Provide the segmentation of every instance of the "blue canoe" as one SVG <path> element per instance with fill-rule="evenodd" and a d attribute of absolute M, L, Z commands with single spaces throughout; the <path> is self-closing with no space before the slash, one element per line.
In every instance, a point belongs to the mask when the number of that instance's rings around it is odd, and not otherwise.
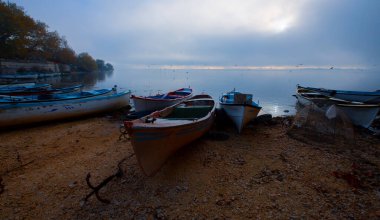
<path fill-rule="evenodd" d="M 0 88 L 0 95 L 19 96 L 41 95 L 46 94 L 54 94 L 71 93 L 79 90 L 84 86 L 82 85 L 78 85 L 74 86 L 61 88 L 41 87 L 34 87 L 28 88 L 30 87 L 25 87 L 7 88 L 9 89 L 4 88 Z"/>
<path fill-rule="evenodd" d="M 0 104 L 9 104 L 30 103 L 46 102 L 61 101 L 79 99 L 90 98 L 90 97 L 107 95 L 115 91 L 115 87 L 111 89 L 103 89 L 88 91 L 84 91 L 66 94 L 47 94 L 28 96 L 16 96 L 0 95 Z"/>
<path fill-rule="evenodd" d="M 28 83 L 20 83 L 18 84 L 10 84 L 0 85 L 0 94 L 10 92 L 14 92 L 30 90 L 44 90 L 50 88 L 51 86 L 50 84 L 46 84 Z"/>

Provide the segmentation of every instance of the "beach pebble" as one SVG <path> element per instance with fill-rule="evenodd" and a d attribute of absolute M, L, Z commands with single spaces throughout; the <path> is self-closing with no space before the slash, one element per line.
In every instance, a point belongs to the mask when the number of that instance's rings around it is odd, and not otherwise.
<path fill-rule="evenodd" d="M 158 219 L 166 219 L 166 215 L 165 211 L 161 208 L 157 208 L 156 207 L 154 216 Z"/>
<path fill-rule="evenodd" d="M 283 125 L 288 126 L 290 126 L 290 121 L 287 119 L 286 118 L 283 122 Z"/>
<path fill-rule="evenodd" d="M 69 186 L 70 188 L 74 188 L 76 186 L 77 182 L 78 181 L 75 181 L 69 184 Z"/>
<path fill-rule="evenodd" d="M 85 201 L 83 200 L 81 200 L 80 203 L 80 207 L 83 207 L 85 205 Z"/>

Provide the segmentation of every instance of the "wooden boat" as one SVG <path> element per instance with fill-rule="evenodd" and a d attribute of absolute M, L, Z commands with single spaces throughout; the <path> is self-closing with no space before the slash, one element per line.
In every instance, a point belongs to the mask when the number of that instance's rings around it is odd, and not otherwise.
<path fill-rule="evenodd" d="M 44 88 L 46 87 L 38 88 L 21 88 L 21 87 L 17 89 L 12 88 L 8 89 L 4 89 L 0 88 L 0 95 L 19 96 L 41 95 L 52 94 L 57 94 L 70 93 L 75 92 L 79 90 L 84 86 L 82 85 L 78 85 L 74 86 L 61 88 L 49 88 L 51 87 Z"/>
<path fill-rule="evenodd" d="M 140 166 L 146 175 L 151 176 L 155 174 L 173 153 L 183 146 L 197 139 L 207 132 L 211 127 L 215 118 L 215 101 L 208 95 L 197 95 L 190 99 L 182 101 L 182 102 L 159 111 L 154 112 L 147 116 L 131 121 L 124 121 L 125 127 L 130 137 L 133 148 Z"/>
<path fill-rule="evenodd" d="M 131 98 L 133 102 L 134 106 L 136 112 L 152 112 L 158 110 L 160 110 L 166 107 L 173 105 L 189 98 L 192 96 L 192 89 L 188 88 L 182 88 L 177 90 L 169 92 L 165 94 L 160 94 L 153 96 L 136 96 L 132 95 Z"/>
<path fill-rule="evenodd" d="M 379 104 L 380 102 L 380 90 L 375 91 L 371 92 L 359 91 L 334 90 L 326 89 L 322 88 L 304 87 L 297 85 L 297 88 L 310 91 L 317 92 L 323 95 L 332 97 L 343 100 L 350 101 L 367 103 L 374 104 Z"/>
<path fill-rule="evenodd" d="M 322 95 L 318 93 L 297 92 L 295 96 L 300 104 L 304 106 L 311 106 L 313 110 L 326 113 L 326 115 L 331 114 L 336 114 L 336 108 L 344 112 L 347 117 L 350 118 L 351 122 L 355 125 L 360 126 L 367 128 L 370 126 L 375 119 L 380 109 L 380 105 L 372 104 L 368 104 L 357 102 L 351 102 L 343 100 L 333 98 Z"/>
<path fill-rule="evenodd" d="M 0 127 L 3 127 L 35 123 L 60 119 L 70 118 L 118 109 L 129 105 L 130 91 L 118 92 L 115 89 L 111 92 L 104 95 L 79 97 L 71 99 L 41 101 L 37 102 L 12 103 L 0 105 Z"/>
<path fill-rule="evenodd" d="M 257 117 L 258 114 L 262 107 L 261 107 L 256 103 L 252 100 L 252 94 L 244 94 L 236 91 L 232 91 L 222 95 L 219 103 L 221 107 L 232 120 L 237 128 L 240 134 L 243 128 L 243 127 L 253 119 Z"/>
<path fill-rule="evenodd" d="M 90 98 L 91 97 L 108 95 L 116 90 L 116 88 L 111 88 L 113 89 L 103 89 L 88 91 L 83 91 L 74 93 L 64 94 L 49 94 L 21 96 L 16 96 L 0 95 L 0 104 L 13 104 L 30 103 L 47 102 L 60 101 L 76 99 Z"/>

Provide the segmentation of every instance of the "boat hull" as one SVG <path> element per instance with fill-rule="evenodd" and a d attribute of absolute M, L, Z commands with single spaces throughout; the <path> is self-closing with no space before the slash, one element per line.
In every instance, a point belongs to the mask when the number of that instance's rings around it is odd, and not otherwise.
<path fill-rule="evenodd" d="M 306 98 L 298 93 L 296 94 L 295 95 L 295 96 L 300 105 L 305 106 L 307 106 L 312 104 L 314 103 L 310 100 Z"/>
<path fill-rule="evenodd" d="M 176 127 L 160 128 L 136 128 L 131 137 L 131 142 L 139 164 L 144 173 L 148 176 L 154 175 L 173 153 L 185 145 L 201 137 L 210 129 L 215 118 L 214 113 L 208 120 Z"/>
<path fill-rule="evenodd" d="M 164 164 L 172 154 L 185 145 L 199 138 L 207 132 L 211 127 L 216 117 L 215 110 L 215 102 L 208 96 L 209 100 L 206 101 L 212 102 L 211 109 L 204 117 L 195 119 L 189 119 L 185 120 L 181 119 L 169 120 L 162 120 L 165 122 L 159 122 L 159 117 L 156 122 L 150 123 L 144 122 L 145 120 L 153 117 L 157 114 L 165 114 L 165 112 L 171 112 L 175 107 L 174 105 L 157 112 L 155 112 L 148 116 L 129 122 L 125 122 L 126 128 L 130 136 L 131 142 L 139 164 L 144 173 L 148 176 L 154 175 Z"/>
<path fill-rule="evenodd" d="M 239 132 L 240 133 L 245 125 L 246 125 L 252 120 L 257 117 L 258 114 L 261 108 L 256 106 L 248 105 L 230 104 L 226 104 L 220 103 L 220 105 L 224 110 L 229 117 L 231 118 Z"/>
<path fill-rule="evenodd" d="M 344 112 L 350 119 L 354 125 L 361 126 L 367 128 L 371 125 L 374 120 L 379 112 L 380 106 L 376 105 L 364 105 L 360 106 L 356 105 L 347 105 L 339 104 L 335 106 Z"/>
<path fill-rule="evenodd" d="M 79 99 L 47 102 L 9 104 L 0 106 L 0 127 L 14 126 L 41 122 L 76 117 L 118 109 L 123 107 L 129 105 L 130 92 L 122 92 L 120 93 L 104 96 Z"/>

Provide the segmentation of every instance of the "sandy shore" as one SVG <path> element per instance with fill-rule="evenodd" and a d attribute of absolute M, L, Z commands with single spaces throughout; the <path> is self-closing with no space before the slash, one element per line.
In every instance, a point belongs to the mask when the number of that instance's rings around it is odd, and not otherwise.
<path fill-rule="evenodd" d="M 277 118 L 271 124 L 261 123 L 248 126 L 239 136 L 232 126 L 215 126 L 209 134 L 182 149 L 168 161 L 155 177 L 144 177 L 134 156 L 122 165 L 124 176 L 114 179 L 100 191 L 100 197 L 110 200 L 110 204 L 105 204 L 92 197 L 85 203 L 80 201 L 92 190 L 87 186 L 85 179 L 88 172 L 92 175 L 90 181 L 95 185 L 99 184 L 102 180 L 116 172 L 118 161 L 134 152 L 128 140 L 119 140 L 119 120 L 111 115 L 98 117 L 68 122 L 59 122 L 28 128 L 0 132 L 0 174 L 2 178 L 0 188 L 0 219 L 177 219 L 226 219 L 273 218 L 277 219 L 322 218 L 380 218 L 380 139 L 359 131 L 355 135 L 350 144 L 324 142 L 323 139 L 303 141 L 293 135 L 288 135 L 292 118 Z"/>

